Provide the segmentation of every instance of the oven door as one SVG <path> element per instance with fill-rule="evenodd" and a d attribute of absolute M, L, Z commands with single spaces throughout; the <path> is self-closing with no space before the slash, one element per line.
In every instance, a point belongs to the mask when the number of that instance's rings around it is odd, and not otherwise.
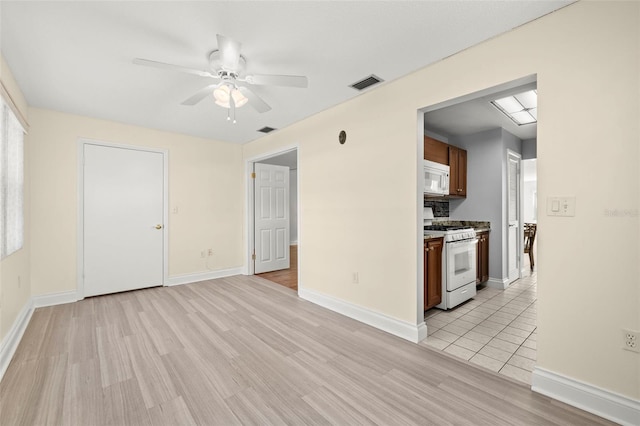
<path fill-rule="evenodd" d="M 446 286 L 447 291 L 451 291 L 475 281 L 476 279 L 476 253 L 477 239 L 473 239 L 446 243 L 446 259 L 447 263 L 446 276 Z"/>

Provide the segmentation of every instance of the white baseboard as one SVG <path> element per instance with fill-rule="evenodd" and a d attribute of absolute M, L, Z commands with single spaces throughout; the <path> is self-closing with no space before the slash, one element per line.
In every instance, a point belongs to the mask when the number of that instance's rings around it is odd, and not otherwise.
<path fill-rule="evenodd" d="M 41 307 L 52 306 L 69 303 L 75 302 L 79 300 L 77 296 L 77 291 L 73 290 L 74 291 L 70 291 L 40 295 L 32 297 L 33 307 L 36 308 Z"/>
<path fill-rule="evenodd" d="M 487 286 L 489 287 L 503 290 L 507 288 L 509 284 L 508 278 L 503 279 L 493 278 L 491 276 L 487 282 Z"/>
<path fill-rule="evenodd" d="M 417 324 L 413 324 L 394 318 L 388 316 L 358 305 L 353 304 L 312 290 L 305 289 L 298 287 L 298 294 L 299 297 L 321 306 L 379 329 L 412 342 L 416 343 L 427 337 L 427 329 L 425 323 Z"/>
<path fill-rule="evenodd" d="M 170 277 L 169 278 L 166 283 L 167 286 L 172 286 L 186 284 L 214 279 L 243 274 L 243 267 L 238 267 L 240 268 L 236 268 L 214 271 L 210 271 L 198 273 L 181 275 Z"/>
<path fill-rule="evenodd" d="M 33 303 L 30 298 L 18 315 L 11 328 L 0 344 L 0 379 L 1 381 L 20 342 L 32 316 L 34 309 Z"/>
<path fill-rule="evenodd" d="M 618 394 L 541 368 L 535 367 L 532 377 L 532 390 L 575 407 L 623 425 L 640 425 L 640 401 L 629 398 Z"/>

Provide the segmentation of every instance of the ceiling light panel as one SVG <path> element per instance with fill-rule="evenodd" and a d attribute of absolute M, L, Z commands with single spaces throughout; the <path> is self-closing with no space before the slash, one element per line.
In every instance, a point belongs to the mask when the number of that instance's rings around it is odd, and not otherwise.
<path fill-rule="evenodd" d="M 523 106 L 512 96 L 509 96 L 495 101 L 496 104 L 499 105 L 502 110 L 507 113 L 514 113 L 523 110 Z"/>
<path fill-rule="evenodd" d="M 492 101 L 490 103 L 494 106 L 518 125 L 532 124 L 537 122 L 537 90 L 531 90 L 522 93 L 509 96 Z"/>
<path fill-rule="evenodd" d="M 517 101 L 526 109 L 537 108 L 537 95 L 536 91 L 532 90 L 514 96 Z"/>

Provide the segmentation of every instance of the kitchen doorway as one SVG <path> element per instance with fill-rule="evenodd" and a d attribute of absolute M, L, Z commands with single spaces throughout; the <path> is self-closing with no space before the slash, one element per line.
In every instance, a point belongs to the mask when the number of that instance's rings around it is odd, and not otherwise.
<path fill-rule="evenodd" d="M 255 189 L 259 187 L 259 183 L 251 182 L 249 193 L 249 273 L 260 277 L 293 290 L 297 292 L 299 279 L 298 272 L 299 244 L 298 219 L 299 215 L 298 202 L 298 170 L 297 147 L 295 147 L 250 160 L 248 164 L 249 170 L 265 169 L 270 170 L 287 170 L 287 200 L 274 199 L 271 207 L 277 208 L 278 205 L 287 209 L 288 221 L 287 229 L 274 230 L 273 234 L 283 240 L 285 244 L 279 244 L 277 239 L 270 245 L 273 257 L 265 253 L 268 249 L 262 236 L 271 233 L 264 230 L 265 221 L 261 219 L 261 210 L 266 210 L 266 207 L 260 193 L 256 193 Z M 283 255 L 288 258 L 284 265 Z M 269 261 L 270 256 L 274 258 L 273 262 Z M 256 171 L 256 180 L 259 175 Z"/>
<path fill-rule="evenodd" d="M 525 218 L 523 208 L 524 186 L 520 172 L 521 160 L 536 159 L 537 122 L 519 126 L 494 104 L 499 100 L 525 92 L 537 93 L 536 75 L 533 75 L 422 109 L 423 128 L 419 128 L 418 143 L 423 145 L 423 137 L 427 136 L 449 146 L 466 151 L 467 184 L 464 195 L 446 197 L 434 207 L 434 223 L 441 221 L 468 226 L 489 223 L 490 233 L 483 240 L 488 240 L 489 278 L 478 277 L 475 297 L 451 309 L 444 310 L 433 308 L 423 311 L 428 336 L 420 344 L 476 364 L 530 385 L 537 354 L 537 265 L 530 269 L 528 254 L 523 253 L 523 225 L 537 215 L 533 213 Z M 425 138 L 424 146 L 417 150 L 426 154 L 428 145 Z M 425 286 L 420 270 L 418 287 Z M 423 220 L 419 216 L 419 227 Z"/>

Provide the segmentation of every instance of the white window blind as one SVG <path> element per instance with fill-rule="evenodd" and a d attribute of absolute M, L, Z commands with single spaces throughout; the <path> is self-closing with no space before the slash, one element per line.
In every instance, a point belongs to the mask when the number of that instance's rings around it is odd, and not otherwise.
<path fill-rule="evenodd" d="M 24 130 L 20 123 L 7 103 L 3 99 L 0 103 L 0 258 L 3 259 L 23 247 L 24 239 L 24 156 L 23 152 Z"/>

